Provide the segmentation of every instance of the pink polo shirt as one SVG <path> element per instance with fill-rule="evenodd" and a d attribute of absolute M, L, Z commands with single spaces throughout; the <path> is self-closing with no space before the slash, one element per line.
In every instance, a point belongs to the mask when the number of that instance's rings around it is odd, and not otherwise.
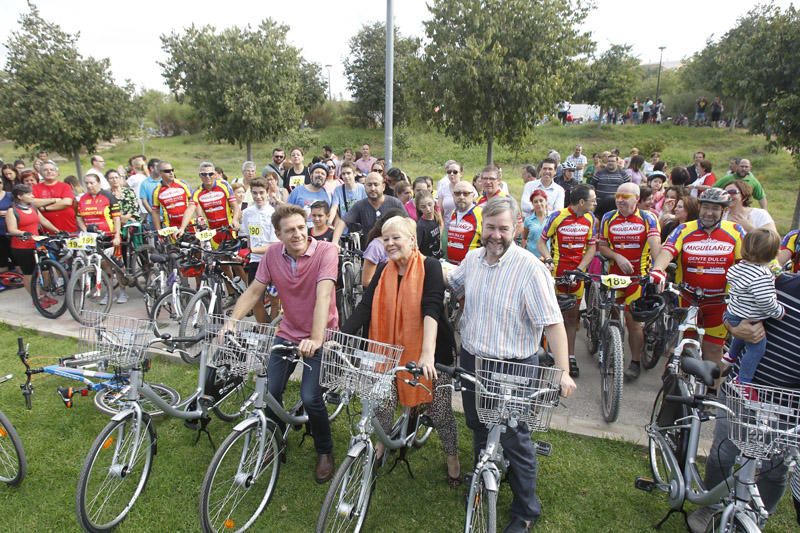
<path fill-rule="evenodd" d="M 280 242 L 270 245 L 259 264 L 255 279 L 265 285 L 272 283 L 276 287 L 283 306 L 284 316 L 280 324 L 277 334 L 281 337 L 296 343 L 310 337 L 316 298 L 317 283 L 325 279 L 336 282 L 338 270 L 338 252 L 336 246 L 331 243 L 309 239 L 309 246 L 306 252 L 296 261 L 285 252 L 285 246 Z M 326 328 L 336 329 L 338 325 L 338 313 L 336 307 L 335 290 L 331 290 Z"/>

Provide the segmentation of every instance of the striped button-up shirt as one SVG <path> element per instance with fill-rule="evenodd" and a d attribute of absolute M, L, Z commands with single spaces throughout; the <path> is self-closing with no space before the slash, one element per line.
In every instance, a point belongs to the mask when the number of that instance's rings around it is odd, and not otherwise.
<path fill-rule="evenodd" d="M 554 281 L 544 264 L 522 248 L 512 244 L 496 264 L 490 265 L 485 260 L 486 249 L 482 248 L 470 251 L 462 262 L 448 277 L 449 285 L 456 296 L 466 298 L 460 325 L 463 349 L 474 355 L 503 359 L 523 359 L 534 355 L 539 347 L 544 327 L 563 321 L 554 290 Z"/>

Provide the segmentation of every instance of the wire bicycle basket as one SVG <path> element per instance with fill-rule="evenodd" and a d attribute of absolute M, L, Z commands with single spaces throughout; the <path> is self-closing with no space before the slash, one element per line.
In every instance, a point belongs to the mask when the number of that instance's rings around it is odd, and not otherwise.
<path fill-rule="evenodd" d="M 328 389 L 340 391 L 347 391 L 358 396 L 363 400 L 372 400 L 379 401 L 385 399 L 391 391 L 394 375 L 389 372 L 398 366 L 404 347 L 382 343 L 332 330 L 326 330 L 326 340 L 323 344 L 320 384 Z"/>
<path fill-rule="evenodd" d="M 722 384 L 726 396 L 725 400 L 726 406 L 734 413 L 729 415 L 729 438 L 739 449 L 743 456 L 756 459 L 768 459 L 783 451 L 800 446 L 800 390 L 785 389 L 760 385 L 746 384 L 729 381 Z"/>
<path fill-rule="evenodd" d="M 81 315 L 85 325 L 80 326 L 77 358 L 86 361 L 105 362 L 109 365 L 124 368 L 130 368 L 139 364 L 146 356 L 148 348 L 154 337 L 154 323 L 148 319 L 139 319 L 104 313 L 96 311 L 83 311 Z"/>
<path fill-rule="evenodd" d="M 212 331 L 205 342 L 209 343 L 209 360 L 212 365 L 218 367 L 226 367 L 230 375 L 246 375 L 252 372 L 263 372 L 275 338 L 276 328 L 267 324 L 263 324 L 250 320 L 239 320 L 227 319 L 221 316 L 211 316 L 209 323 L 218 325 L 225 324 L 225 330 L 230 333 L 221 333 L 218 328 Z"/>
<path fill-rule="evenodd" d="M 475 386 L 475 400 L 479 421 L 485 424 L 495 424 L 511 419 L 526 423 L 531 431 L 543 432 L 549 429 L 553 409 L 559 402 L 559 386 L 562 370 L 557 368 L 542 367 L 511 360 L 502 360 L 479 356 L 475 356 L 476 378 L 482 387 Z"/>

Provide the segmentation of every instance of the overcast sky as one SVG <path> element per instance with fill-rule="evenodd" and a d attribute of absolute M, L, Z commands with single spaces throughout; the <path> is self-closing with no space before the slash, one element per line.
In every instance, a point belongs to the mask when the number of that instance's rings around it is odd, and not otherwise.
<path fill-rule="evenodd" d="M 255 26 L 265 18 L 270 17 L 290 27 L 288 41 L 301 49 L 306 59 L 324 65 L 331 64 L 331 83 L 334 96 L 348 96 L 342 63 L 348 52 L 348 41 L 363 24 L 383 20 L 386 16 L 386 2 L 379 0 L 270 0 L 260 2 L 241 0 L 135 0 L 37 0 L 43 18 L 57 23 L 68 33 L 80 33 L 78 48 L 84 56 L 109 57 L 114 75 L 120 81 L 130 79 L 139 87 L 166 90 L 157 61 L 165 59 L 158 36 L 192 25 L 213 25 L 218 28 L 249 25 Z M 674 64 L 700 50 L 711 35 L 721 36 L 754 5 L 751 0 L 595 0 L 596 7 L 589 15 L 585 24 L 602 52 L 612 44 L 630 44 L 642 63 L 658 63 L 660 46 L 665 46 L 664 63 Z M 425 0 L 394 0 L 395 23 L 404 35 L 424 36 L 423 21 L 429 18 Z M 5 64 L 6 52 L 4 45 L 27 6 L 26 0 L 1 0 L 0 5 L 0 44 L 0 64 Z M 790 5 L 790 0 L 772 0 L 774 4 L 784 7 Z"/>

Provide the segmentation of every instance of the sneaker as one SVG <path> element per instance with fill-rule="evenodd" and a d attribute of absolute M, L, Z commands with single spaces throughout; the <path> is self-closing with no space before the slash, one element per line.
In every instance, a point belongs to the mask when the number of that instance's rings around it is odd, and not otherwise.
<path fill-rule="evenodd" d="M 117 296 L 116 300 L 114 301 L 119 304 L 123 304 L 128 302 L 128 297 L 126 293 L 127 292 L 121 291 Z"/>
<path fill-rule="evenodd" d="M 725 352 L 723 355 L 722 360 L 725 364 L 730 365 L 734 365 L 736 362 L 736 360 L 729 352 Z"/>
<path fill-rule="evenodd" d="M 575 355 L 569 355 L 569 373 L 570 377 L 575 378 L 579 377 L 580 372 Z"/>
<path fill-rule="evenodd" d="M 717 506 L 705 506 L 696 510 L 689 515 L 687 519 L 687 524 L 692 533 L 705 533 L 710 523 L 713 516 L 718 510 Z"/>
<path fill-rule="evenodd" d="M 757 390 L 753 388 L 751 384 L 747 383 L 742 383 L 738 377 L 733 381 L 741 395 L 744 400 L 752 402 L 759 402 L 759 396 Z"/>
<path fill-rule="evenodd" d="M 637 379 L 640 375 L 641 371 L 640 364 L 637 362 L 631 361 L 631 362 L 624 372 L 624 377 L 626 381 L 633 381 Z"/>
<path fill-rule="evenodd" d="M 45 295 L 40 298 L 39 301 L 40 306 L 44 309 L 46 309 L 52 306 L 57 303 L 58 303 L 58 301 Z"/>

